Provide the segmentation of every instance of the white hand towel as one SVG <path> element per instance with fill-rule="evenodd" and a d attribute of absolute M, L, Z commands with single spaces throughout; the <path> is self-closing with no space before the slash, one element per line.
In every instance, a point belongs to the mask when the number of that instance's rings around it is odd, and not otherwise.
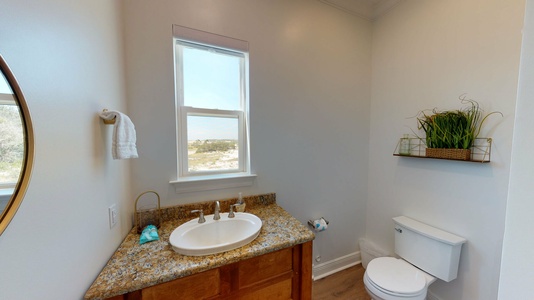
<path fill-rule="evenodd" d="M 114 128 L 112 146 L 112 153 L 113 159 L 121 159 L 138 158 L 138 155 L 136 147 L 136 133 L 134 125 L 128 116 L 118 111 L 103 111 L 100 113 L 100 117 L 106 120 L 111 120 L 116 117 Z"/>

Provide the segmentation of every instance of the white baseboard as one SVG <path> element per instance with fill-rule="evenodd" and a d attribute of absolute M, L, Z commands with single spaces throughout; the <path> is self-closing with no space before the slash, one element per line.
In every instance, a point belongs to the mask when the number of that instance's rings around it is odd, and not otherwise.
<path fill-rule="evenodd" d="M 359 251 L 358 251 L 339 258 L 316 265 L 313 266 L 313 280 L 317 280 L 325 277 L 348 268 L 361 263 L 361 256 Z"/>

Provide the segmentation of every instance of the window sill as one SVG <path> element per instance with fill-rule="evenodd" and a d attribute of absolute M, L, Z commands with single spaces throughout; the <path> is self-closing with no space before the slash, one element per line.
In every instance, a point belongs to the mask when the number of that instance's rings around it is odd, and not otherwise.
<path fill-rule="evenodd" d="M 175 181 L 168 182 L 173 185 L 177 194 L 184 193 L 204 191 L 224 189 L 228 188 L 252 186 L 257 176 L 256 174 L 240 173 L 235 174 L 215 175 L 191 177 L 179 179 Z"/>

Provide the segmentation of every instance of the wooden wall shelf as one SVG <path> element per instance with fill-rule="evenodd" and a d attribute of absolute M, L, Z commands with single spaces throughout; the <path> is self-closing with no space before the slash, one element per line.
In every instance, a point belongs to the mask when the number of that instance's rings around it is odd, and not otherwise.
<path fill-rule="evenodd" d="M 425 153 L 426 146 L 421 138 L 409 138 L 410 142 L 410 149 L 409 154 L 400 154 L 399 152 L 401 140 L 398 142 L 393 154 L 394 156 L 416 158 L 434 159 L 449 160 L 461 161 L 465 162 L 488 163 L 491 161 L 491 154 L 492 138 L 476 138 L 473 146 L 471 149 L 471 160 L 463 160 L 440 158 L 431 157 L 427 157 Z"/>

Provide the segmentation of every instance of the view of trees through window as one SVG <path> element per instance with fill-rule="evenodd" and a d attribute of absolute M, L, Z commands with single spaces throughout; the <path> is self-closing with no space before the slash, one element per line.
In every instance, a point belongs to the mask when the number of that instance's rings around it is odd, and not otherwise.
<path fill-rule="evenodd" d="M 195 171 L 222 170 L 230 170 L 238 168 L 238 140 L 209 140 L 200 140 L 188 141 L 188 155 L 189 171 Z"/>
<path fill-rule="evenodd" d="M 188 116 L 187 142 L 188 162 L 188 172 L 219 171 L 233 171 L 239 169 L 239 157 L 238 124 L 238 120 L 234 118 L 207 116 Z"/>
<path fill-rule="evenodd" d="M 24 153 L 24 140 L 22 124 L 17 105 L 0 105 L 0 184 L 7 184 L 17 182 L 21 170 Z"/>

